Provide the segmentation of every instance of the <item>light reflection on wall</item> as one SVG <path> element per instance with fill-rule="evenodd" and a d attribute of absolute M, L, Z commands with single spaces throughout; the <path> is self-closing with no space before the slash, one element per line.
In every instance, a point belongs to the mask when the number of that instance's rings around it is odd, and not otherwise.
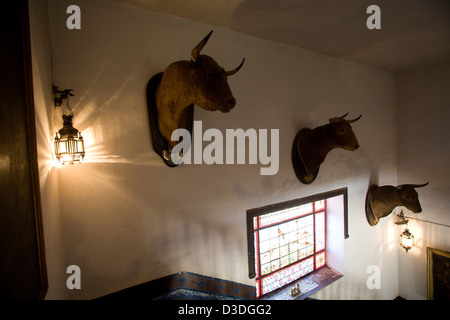
<path fill-rule="evenodd" d="M 408 227 L 409 231 L 413 234 L 414 238 L 414 244 L 411 249 L 406 252 L 400 245 L 399 240 L 398 241 L 399 245 L 401 249 L 402 253 L 418 256 L 422 255 L 424 253 L 423 249 L 426 253 L 426 245 L 424 249 L 423 233 L 423 230 L 421 225 L 408 216 L 409 217 L 405 217 L 408 219 Z M 397 229 L 397 231 L 398 239 L 400 239 L 400 235 L 405 229 L 405 225 L 400 225 Z"/>
<path fill-rule="evenodd" d="M 394 214 L 387 225 L 386 231 L 386 235 L 387 247 L 389 251 L 396 250 L 398 245 L 398 234 L 396 230 L 397 229 L 395 224 L 393 221 L 393 217 L 395 216 L 395 212 Z"/>
<path fill-rule="evenodd" d="M 85 149 L 86 154 L 82 163 L 111 163 L 130 164 L 142 166 L 164 166 L 159 157 L 153 150 L 151 145 L 150 136 L 143 136 L 144 142 L 148 146 L 148 150 L 134 155 L 117 154 L 109 150 L 113 149 L 117 149 L 117 145 L 126 137 L 131 128 L 139 126 L 139 122 L 135 121 L 134 126 L 128 122 L 121 123 L 122 118 L 118 115 L 109 115 L 103 118 L 99 115 L 103 111 L 98 111 L 95 103 L 89 102 L 85 105 L 79 102 L 74 107 L 74 125 L 81 133 L 84 139 Z M 53 154 L 50 166 L 59 168 L 64 167 L 56 159 L 54 155 L 53 137 L 48 140 L 52 141 L 51 148 Z M 142 118 L 141 124 L 146 122 L 147 118 Z M 56 112 L 55 117 L 58 117 L 60 112 Z M 57 132 L 58 128 L 53 131 Z"/>

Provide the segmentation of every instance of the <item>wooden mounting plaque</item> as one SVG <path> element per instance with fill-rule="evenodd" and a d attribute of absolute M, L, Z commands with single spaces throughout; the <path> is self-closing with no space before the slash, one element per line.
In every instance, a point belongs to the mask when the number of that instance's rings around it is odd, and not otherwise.
<path fill-rule="evenodd" d="M 166 165 L 170 167 L 174 167 L 179 166 L 171 160 L 167 141 L 161 134 L 159 130 L 158 121 L 158 114 L 155 97 L 157 88 L 162 78 L 163 72 L 156 74 L 149 80 L 146 90 L 147 100 L 147 105 L 151 136 L 153 149 L 163 160 Z M 187 129 L 192 137 L 193 115 L 194 109 L 194 105 L 189 105 L 187 112 Z"/>

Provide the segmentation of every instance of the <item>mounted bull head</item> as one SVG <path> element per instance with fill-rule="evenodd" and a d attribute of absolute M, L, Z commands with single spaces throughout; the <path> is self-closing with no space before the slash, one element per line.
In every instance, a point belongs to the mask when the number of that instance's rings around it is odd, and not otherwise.
<path fill-rule="evenodd" d="M 149 82 L 147 89 L 147 98 L 150 118 L 156 117 L 156 125 L 154 124 L 155 120 L 150 119 L 151 123 L 153 144 L 155 149 L 163 158 L 168 166 L 175 166 L 170 157 L 172 149 L 179 142 L 171 140 L 172 133 L 179 128 L 187 129 L 191 132 L 193 117 L 193 104 L 197 105 L 203 109 L 210 111 L 220 110 L 225 113 L 230 111 L 236 106 L 236 100 L 233 96 L 227 81 L 227 77 L 237 73 L 244 64 L 245 58 L 235 70 L 226 71 L 212 58 L 206 55 L 200 54 L 212 34 L 212 30 L 191 52 L 192 61 L 178 61 L 169 65 L 164 72 L 154 76 Z M 159 138 L 155 142 L 155 134 Z"/>
<path fill-rule="evenodd" d="M 388 216 L 397 206 L 403 206 L 415 213 L 420 213 L 422 209 L 418 198 L 418 194 L 415 189 L 428 185 L 428 183 L 420 185 L 407 184 L 396 186 L 383 186 L 371 185 L 368 190 L 366 198 L 366 216 L 367 220 L 372 227 L 379 222 L 379 219 Z"/>
<path fill-rule="evenodd" d="M 355 135 L 352 130 L 350 124 L 355 122 L 360 119 L 362 115 L 355 119 L 351 120 L 344 119 L 348 113 L 343 116 L 330 119 L 328 124 L 317 127 L 313 129 L 305 128 L 299 131 L 295 137 L 292 152 L 292 159 L 295 172 L 300 181 L 306 184 L 312 183 L 315 179 L 318 173 L 320 166 L 324 161 L 328 153 L 335 148 L 341 148 L 346 150 L 353 151 L 359 148 L 359 144 Z"/>

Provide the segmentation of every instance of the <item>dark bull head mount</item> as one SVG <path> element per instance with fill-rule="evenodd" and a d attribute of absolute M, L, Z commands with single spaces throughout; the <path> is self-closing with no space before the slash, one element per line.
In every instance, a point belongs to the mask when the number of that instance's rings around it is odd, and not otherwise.
<path fill-rule="evenodd" d="M 317 176 L 321 165 L 330 151 L 337 148 L 353 151 L 359 148 L 359 144 L 350 124 L 355 122 L 360 119 L 362 115 L 355 119 L 351 120 L 345 120 L 348 113 L 343 116 L 330 119 L 328 124 L 317 127 L 313 129 L 305 128 L 299 131 L 294 139 L 292 150 L 292 161 L 295 173 L 298 179 L 305 184 L 309 184 L 313 182 Z"/>
<path fill-rule="evenodd" d="M 422 209 L 418 198 L 418 194 L 415 189 L 428 185 L 428 183 L 419 185 L 409 184 L 400 185 L 396 187 L 394 186 L 379 186 L 374 184 L 369 187 L 366 197 L 366 217 L 368 222 L 372 227 L 379 223 L 379 219 L 388 216 L 397 206 L 403 206 L 415 213 L 421 213 Z"/>
<path fill-rule="evenodd" d="M 178 61 L 169 65 L 163 73 L 159 73 L 152 77 L 147 86 L 147 102 L 152 138 L 153 148 L 163 159 L 166 164 L 171 167 L 177 166 L 171 159 L 171 151 L 178 142 L 170 140 L 175 129 L 188 129 L 192 136 L 193 111 L 194 104 L 208 111 L 220 111 L 226 113 L 232 110 L 236 104 L 236 100 L 233 96 L 227 81 L 227 77 L 233 75 L 239 71 L 244 63 L 245 57 L 237 68 L 226 72 L 212 57 L 200 53 L 208 41 L 213 31 L 212 31 L 191 51 L 191 61 Z"/>

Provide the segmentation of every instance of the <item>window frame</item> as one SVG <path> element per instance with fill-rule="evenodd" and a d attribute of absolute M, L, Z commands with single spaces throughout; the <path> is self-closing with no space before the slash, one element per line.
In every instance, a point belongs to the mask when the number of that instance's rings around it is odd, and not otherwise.
<path fill-rule="evenodd" d="M 272 204 L 257 208 L 247 210 L 247 227 L 248 249 L 248 256 L 249 278 L 253 280 L 257 276 L 255 268 L 256 262 L 255 250 L 254 223 L 255 218 L 264 215 L 274 212 L 288 209 L 304 205 L 309 203 L 313 203 L 320 200 L 327 200 L 328 198 L 332 198 L 336 196 L 343 196 L 344 210 L 344 237 L 346 240 L 349 236 L 348 231 L 348 208 L 347 201 L 348 197 L 347 192 L 347 188 L 342 188 L 297 199 Z M 314 256 L 319 253 L 314 252 L 314 254 L 282 268 L 280 270 L 288 268 Z M 259 280 L 262 281 L 262 279 L 269 275 L 261 275 Z M 315 215 L 314 209 L 311 213 L 305 214 L 305 216 L 310 214 Z M 325 215 L 327 216 L 326 210 L 327 206 L 325 204 Z M 310 274 L 316 272 L 317 270 L 307 273 Z M 325 248 L 322 252 L 326 252 L 326 243 Z M 259 298 L 263 297 L 262 293 Z M 266 294 L 271 294 L 273 291 Z"/>

